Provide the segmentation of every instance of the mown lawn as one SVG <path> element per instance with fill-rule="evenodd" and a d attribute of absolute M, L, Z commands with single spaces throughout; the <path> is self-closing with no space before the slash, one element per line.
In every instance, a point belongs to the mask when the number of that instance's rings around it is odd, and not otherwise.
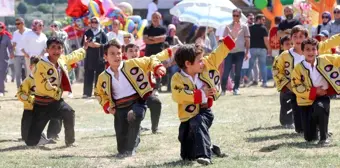
<path fill-rule="evenodd" d="M 115 157 L 116 151 L 115 133 L 113 127 L 113 115 L 105 115 L 95 99 L 80 99 L 82 91 L 82 84 L 74 85 L 75 99 L 64 98 L 76 110 L 76 141 L 79 146 L 72 148 L 65 148 L 64 141 L 64 134 L 61 132 L 61 137 L 57 144 L 31 148 L 25 147 L 24 142 L 18 140 L 20 136 L 20 124 L 22 112 L 22 104 L 14 98 L 15 84 L 10 82 L 7 86 L 8 93 L 5 98 L 0 99 L 0 168 L 21 167 L 60 167 L 64 168 L 71 167 L 83 168 L 88 167 L 201 167 L 195 162 L 184 162 L 180 160 L 179 151 L 179 143 L 177 139 L 179 121 L 177 117 L 176 105 L 171 99 L 171 95 L 165 93 L 160 95 L 163 105 L 160 127 L 162 134 L 154 135 L 149 131 L 142 133 L 140 145 L 136 156 L 119 160 Z M 230 156 L 225 158 L 213 158 L 214 164 L 208 167 L 286 167 L 309 167 L 340 167 L 339 154 L 340 116 L 339 112 L 340 104 L 338 100 L 332 100 L 329 130 L 333 132 L 332 146 L 322 148 L 312 144 L 306 144 L 301 136 L 295 134 L 293 130 L 282 129 L 279 125 L 279 99 L 278 94 L 273 88 L 265 89 L 258 87 L 241 89 L 242 96 L 234 96 L 230 93 L 216 101 L 213 109 L 215 116 L 214 123 L 210 130 L 212 141 L 217 144 Z M 142 125 L 146 127 L 150 127 L 149 111 Z"/>

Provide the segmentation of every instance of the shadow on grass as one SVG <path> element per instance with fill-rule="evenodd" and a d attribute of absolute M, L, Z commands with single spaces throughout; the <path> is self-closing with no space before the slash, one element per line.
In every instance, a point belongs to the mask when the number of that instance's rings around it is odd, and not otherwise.
<path fill-rule="evenodd" d="M 17 101 L 19 99 L 13 98 L 9 98 L 1 100 L 1 102 L 13 101 Z"/>
<path fill-rule="evenodd" d="M 32 147 L 24 145 L 19 145 L 21 146 L 17 146 L 1 149 L 0 148 L 0 152 L 4 152 L 15 151 L 24 150 L 37 149 L 49 151 L 53 149 L 51 149 L 43 146 L 36 146 Z"/>
<path fill-rule="evenodd" d="M 282 147 L 293 147 L 303 149 L 321 148 L 326 148 L 323 146 L 319 145 L 306 142 L 292 142 L 290 143 L 284 143 L 272 145 L 265 147 L 262 148 L 258 151 L 263 152 L 271 152 L 277 150 Z M 337 145 L 329 145 L 331 146 L 326 146 L 329 147 L 333 147 Z"/>
<path fill-rule="evenodd" d="M 189 166 L 193 166 L 194 164 L 194 162 L 192 161 L 176 160 L 178 161 L 174 161 L 163 163 L 152 165 L 143 166 L 139 166 L 137 167 L 139 168 L 151 168 L 166 167 L 173 167 L 180 166 L 178 167 Z M 131 168 L 138 168 L 136 167 L 130 166 L 128 167 Z"/>
<path fill-rule="evenodd" d="M 71 158 L 91 158 L 89 159 L 94 158 L 110 158 L 108 159 L 113 158 L 115 158 L 117 155 L 110 154 L 112 155 L 97 156 L 86 156 L 72 155 L 68 155 L 52 156 L 48 158 L 52 159 L 56 159 Z"/>
<path fill-rule="evenodd" d="M 110 138 L 115 137 L 115 134 L 110 134 L 112 135 L 105 135 L 99 136 L 85 137 L 80 138 L 82 139 L 95 139 L 106 138 Z"/>
<path fill-rule="evenodd" d="M 286 139 L 291 138 L 295 138 L 300 137 L 302 136 L 296 133 L 285 133 L 283 134 L 276 135 L 270 136 L 264 136 L 256 137 L 246 138 L 246 142 L 260 142 L 270 140 L 274 140 L 286 138 Z"/>
<path fill-rule="evenodd" d="M 4 140 L 0 140 L 0 143 L 13 142 L 22 142 L 20 141 L 25 142 L 23 140 L 13 139 L 6 139 Z"/>
<path fill-rule="evenodd" d="M 249 95 L 246 97 L 272 97 L 277 95 L 275 94 L 270 94 L 266 95 L 260 94 L 256 94 L 254 95 Z"/>
<path fill-rule="evenodd" d="M 256 128 L 250 129 L 244 132 L 253 132 L 263 130 L 272 130 L 283 129 L 287 129 L 280 125 L 277 126 L 266 127 L 262 127 L 262 126 Z"/>

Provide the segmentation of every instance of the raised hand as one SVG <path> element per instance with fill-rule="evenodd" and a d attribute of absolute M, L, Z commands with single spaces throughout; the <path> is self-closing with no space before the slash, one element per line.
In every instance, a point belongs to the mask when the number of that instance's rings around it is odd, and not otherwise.
<path fill-rule="evenodd" d="M 86 50 L 88 47 L 91 40 L 91 38 L 87 38 L 86 34 L 84 37 L 84 44 L 83 48 Z"/>
<path fill-rule="evenodd" d="M 202 89 L 204 92 L 207 98 L 212 98 L 212 96 L 216 94 L 216 88 L 209 88 L 206 86 L 205 85 Z"/>
<path fill-rule="evenodd" d="M 115 108 L 110 107 L 109 109 L 109 113 L 114 115 L 116 112 Z"/>
<path fill-rule="evenodd" d="M 161 77 L 165 75 L 166 73 L 166 68 L 164 66 L 160 66 L 162 67 L 159 67 L 155 73 L 157 73 L 154 75 Z"/>
<path fill-rule="evenodd" d="M 325 90 L 320 87 L 318 87 L 316 91 L 316 95 L 319 96 L 325 96 L 327 94 L 327 90 Z"/>

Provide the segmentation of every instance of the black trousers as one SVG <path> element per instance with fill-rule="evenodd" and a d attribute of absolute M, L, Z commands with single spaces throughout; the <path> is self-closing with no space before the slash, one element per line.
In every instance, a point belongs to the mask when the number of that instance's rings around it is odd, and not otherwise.
<path fill-rule="evenodd" d="M 43 131 L 46 125 L 50 119 L 62 119 L 64 124 L 65 132 L 65 141 L 66 145 L 74 143 L 75 139 L 74 124 L 75 126 L 75 111 L 62 99 L 58 101 L 53 102 L 48 105 L 42 105 L 34 104 L 32 123 L 30 128 L 29 131 L 27 139 L 25 142 L 28 146 L 33 146 L 37 145 L 40 139 L 41 134 Z"/>
<path fill-rule="evenodd" d="M 122 154 L 126 152 L 135 152 L 138 145 L 140 141 L 140 126 L 141 122 L 144 118 L 146 109 L 146 105 L 144 101 L 139 101 L 141 102 L 137 102 L 130 106 L 123 108 L 116 108 L 116 110 L 114 122 L 115 132 L 116 132 L 117 148 L 118 152 Z M 128 112 L 130 111 L 132 110 L 135 115 L 135 120 L 129 122 L 128 119 Z"/>
<path fill-rule="evenodd" d="M 302 113 L 298 108 L 296 97 L 295 93 L 294 95 L 293 93 L 291 96 L 291 107 L 293 111 L 293 116 L 295 128 L 295 131 L 298 133 L 302 133 L 303 131 L 302 117 Z"/>
<path fill-rule="evenodd" d="M 26 141 L 32 121 L 33 115 L 33 111 L 31 110 L 24 110 L 23 113 L 21 121 L 21 136 L 24 141 Z"/>
<path fill-rule="evenodd" d="M 33 117 L 33 110 L 24 110 L 21 122 L 21 135 L 23 140 L 26 141 L 29 133 L 29 129 L 30 129 Z M 57 137 L 61 130 L 61 126 L 59 122 L 62 122 L 57 119 L 55 119 L 58 122 L 51 122 L 53 119 L 50 122 L 47 130 L 47 134 L 48 138 L 53 138 L 56 137 L 51 135 L 56 135 Z M 50 133 L 50 137 L 49 136 Z"/>
<path fill-rule="evenodd" d="M 180 124 L 179 130 L 179 134 L 178 138 L 181 144 L 181 158 L 184 160 L 194 160 L 201 157 L 206 158 L 211 158 L 212 151 L 211 150 L 211 142 L 209 132 L 209 128 L 211 127 L 214 117 L 211 111 L 211 109 L 200 109 L 200 112 L 194 117 L 187 121 Z"/>
<path fill-rule="evenodd" d="M 150 110 L 151 121 L 152 125 L 152 131 L 156 131 L 158 130 L 158 126 L 160 118 L 162 106 L 162 104 L 158 97 L 152 95 L 148 97 L 147 102 L 147 106 Z"/>
<path fill-rule="evenodd" d="M 292 125 L 294 123 L 293 114 L 294 113 L 292 108 L 291 99 L 294 95 L 293 93 L 289 91 L 290 92 L 280 92 L 280 121 L 281 125 Z"/>
<path fill-rule="evenodd" d="M 301 111 L 302 112 L 304 129 L 304 137 L 306 141 L 308 141 L 317 140 L 318 136 L 317 137 L 318 130 L 317 132 L 317 127 L 319 127 L 320 133 L 320 140 L 326 140 L 328 137 L 328 126 L 330 110 L 330 98 L 326 96 L 322 97 L 318 97 L 311 106 L 299 106 L 299 111 Z"/>
<path fill-rule="evenodd" d="M 92 96 L 92 92 L 94 87 L 95 84 L 96 85 L 98 78 L 99 75 L 104 71 L 105 67 L 104 63 L 102 66 L 99 66 L 95 69 L 93 69 L 85 68 L 84 76 L 84 80 L 83 95 L 86 95 L 90 97 Z M 95 83 L 94 86 L 93 83 L 94 83 Z"/>
<path fill-rule="evenodd" d="M 61 132 L 62 124 L 62 120 L 60 119 L 51 119 L 49 122 L 48 128 L 47 131 L 47 138 L 57 138 L 59 133 Z"/>

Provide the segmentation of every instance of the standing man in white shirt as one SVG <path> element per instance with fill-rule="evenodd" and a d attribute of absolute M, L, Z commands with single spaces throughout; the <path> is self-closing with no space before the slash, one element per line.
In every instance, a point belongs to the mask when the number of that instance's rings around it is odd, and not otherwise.
<path fill-rule="evenodd" d="M 19 17 L 20 18 L 16 18 L 16 23 L 17 30 L 13 33 L 13 37 L 12 41 L 14 50 L 14 57 L 11 57 L 11 60 L 12 58 L 14 65 L 15 75 L 17 87 L 18 89 L 21 84 L 22 80 L 23 73 L 22 75 L 22 67 L 24 67 L 26 73 L 25 76 L 27 76 L 27 72 L 29 68 L 29 67 L 25 66 L 30 62 L 25 63 L 25 58 L 24 54 L 21 50 L 27 44 L 22 40 L 25 33 L 32 30 L 25 27 L 25 23 L 23 18 Z"/>
<path fill-rule="evenodd" d="M 116 19 L 113 22 L 112 31 L 108 33 L 107 32 L 108 41 L 109 41 L 115 38 L 118 40 L 121 45 L 124 44 L 124 36 L 125 32 L 121 30 L 119 30 L 120 21 Z"/>
<path fill-rule="evenodd" d="M 152 0 L 154 1 L 148 4 L 148 8 L 147 19 L 150 26 L 152 19 L 152 15 L 156 12 L 158 11 L 158 6 L 157 8 L 158 2 L 158 0 Z"/>
<path fill-rule="evenodd" d="M 47 38 L 45 34 L 42 31 L 44 25 L 42 20 L 35 19 L 32 23 L 32 31 L 29 31 L 25 33 L 22 39 L 22 43 L 24 44 L 21 49 L 17 48 L 18 49 L 22 51 L 26 59 L 26 66 L 29 67 L 29 63 L 30 57 L 34 56 L 38 56 L 40 57 L 44 55 L 46 46 Z M 27 70 L 26 76 L 27 76 L 31 73 L 28 67 Z"/>

